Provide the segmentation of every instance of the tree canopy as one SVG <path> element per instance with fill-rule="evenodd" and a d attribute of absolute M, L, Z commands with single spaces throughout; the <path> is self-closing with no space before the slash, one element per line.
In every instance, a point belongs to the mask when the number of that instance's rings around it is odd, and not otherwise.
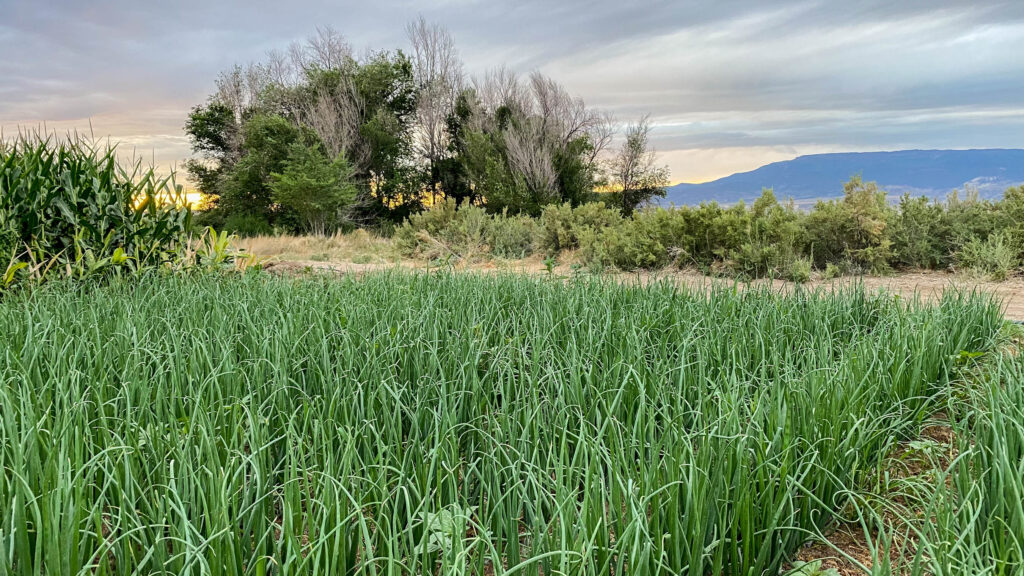
<path fill-rule="evenodd" d="M 357 58 L 341 34 L 324 27 L 304 43 L 292 45 L 286 53 L 270 52 L 266 61 L 223 72 L 209 101 L 192 109 L 185 127 L 195 155 L 186 168 L 211 208 L 205 218 L 222 220 L 241 214 L 298 231 L 328 231 L 347 222 L 399 222 L 428 206 L 449 198 L 459 205 L 480 205 L 492 213 L 539 215 L 545 205 L 567 203 L 575 207 L 598 198 L 598 189 L 614 189 L 624 215 L 665 190 L 667 169 L 656 167 L 647 139 L 648 121 L 627 128 L 620 152 L 610 152 L 616 126 L 610 115 L 592 109 L 551 78 L 536 72 L 524 78 L 503 67 L 468 81 L 451 35 L 443 28 L 419 19 L 407 27 L 411 51 L 373 51 Z"/>

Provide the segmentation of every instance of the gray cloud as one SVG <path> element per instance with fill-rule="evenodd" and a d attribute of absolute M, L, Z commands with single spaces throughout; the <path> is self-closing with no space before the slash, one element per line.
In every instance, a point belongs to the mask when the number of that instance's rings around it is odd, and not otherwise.
<path fill-rule="evenodd" d="M 404 23 L 419 14 L 449 26 L 472 73 L 504 62 L 525 73 L 537 68 L 557 78 L 589 102 L 629 119 L 650 111 L 656 124 L 655 142 L 680 180 L 702 179 L 798 153 L 854 149 L 1024 147 L 1024 2 L 943 0 L 863 1 L 802 0 L 644 1 L 442 0 L 428 3 L 392 0 L 364 3 L 315 0 L 300 2 L 183 0 L 172 4 L 126 0 L 72 1 L 0 0 L 0 127 L 43 123 L 58 127 L 86 127 L 90 118 L 97 132 L 112 134 L 141 149 L 151 147 L 162 164 L 177 161 L 188 151 L 180 130 L 189 107 L 205 99 L 218 72 L 235 63 L 256 60 L 327 23 L 342 31 L 356 47 L 392 48 L 404 46 Z"/>

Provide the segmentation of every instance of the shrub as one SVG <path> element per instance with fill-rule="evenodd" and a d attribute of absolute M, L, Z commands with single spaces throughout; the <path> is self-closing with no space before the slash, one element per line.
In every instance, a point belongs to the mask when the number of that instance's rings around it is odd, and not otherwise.
<path fill-rule="evenodd" d="M 800 284 L 808 282 L 811 277 L 812 267 L 812 263 L 809 258 L 800 257 L 793 260 L 789 263 L 787 274 L 787 279 L 793 282 Z"/>
<path fill-rule="evenodd" d="M 753 278 L 764 277 L 780 277 L 792 261 L 792 254 L 783 251 L 782 247 L 777 244 L 757 241 L 744 243 L 737 249 L 730 251 L 730 257 L 729 261 L 735 272 L 744 276 Z"/>
<path fill-rule="evenodd" d="M 593 202 L 581 205 L 574 209 L 568 203 L 548 206 L 542 211 L 538 224 L 538 247 L 548 253 L 553 253 L 561 250 L 578 248 L 581 244 L 579 235 L 585 230 L 598 231 L 619 225 L 623 222 L 623 218 L 618 210 L 606 206 L 604 202 Z"/>
<path fill-rule="evenodd" d="M 889 266 L 892 243 L 889 237 L 888 223 L 892 212 L 886 201 L 886 194 L 872 182 L 864 183 L 860 177 L 855 177 L 844 185 L 844 197 L 839 200 L 818 202 L 805 221 L 805 228 L 813 261 L 819 267 L 824 267 L 826 263 L 847 260 L 875 272 L 885 271 Z"/>
<path fill-rule="evenodd" d="M 265 235 L 270 235 L 275 231 L 265 216 L 255 214 L 240 212 L 236 212 L 228 215 L 224 218 L 222 228 L 223 230 L 240 237 L 251 237 Z"/>
<path fill-rule="evenodd" d="M 896 266 L 902 268 L 934 269 L 948 265 L 951 252 L 949 245 L 950 231 L 944 220 L 945 210 L 941 204 L 932 202 L 926 197 L 915 197 L 905 194 L 901 198 L 893 219 L 891 229 L 892 251 L 892 263 Z"/>
<path fill-rule="evenodd" d="M 427 210 L 411 215 L 395 232 L 393 237 L 397 248 L 402 255 L 412 257 L 421 255 L 422 245 L 431 238 L 439 238 L 446 234 L 458 216 L 455 200 L 445 200 Z"/>
<path fill-rule="evenodd" d="M 668 253 L 664 246 L 631 220 L 619 226 L 596 229 L 588 227 L 579 229 L 580 259 L 591 269 L 613 266 L 622 270 L 651 269 L 661 267 L 668 261 Z"/>
<path fill-rule="evenodd" d="M 534 221 L 526 215 L 508 216 L 504 214 L 490 216 L 482 207 L 471 205 L 456 209 L 455 200 L 448 199 L 427 210 L 411 216 L 394 234 L 394 239 L 399 252 L 406 256 L 432 258 L 454 255 L 464 259 L 489 254 L 505 258 L 517 258 L 533 253 Z"/>
<path fill-rule="evenodd" d="M 1019 262 L 1017 249 L 1013 245 L 1008 234 L 1003 232 L 993 234 L 983 241 L 976 237 L 971 239 L 964 244 L 956 255 L 957 264 L 962 269 L 974 275 L 986 277 L 995 281 L 1002 281 L 1008 278 L 1017 267 Z"/>
<path fill-rule="evenodd" d="M 685 207 L 668 209 L 659 207 L 652 207 L 634 213 L 633 220 L 638 226 L 655 239 L 673 254 L 673 259 L 678 260 L 678 264 L 685 264 L 693 243 L 692 239 L 693 233 L 688 220 L 689 209 Z"/>
<path fill-rule="evenodd" d="M 57 269 L 76 277 L 124 266 L 140 267 L 156 265 L 175 259 L 186 238 L 192 211 L 184 205 L 183 189 L 174 185 L 172 177 L 159 178 L 152 170 L 144 170 L 140 162 L 119 164 L 114 146 L 100 147 L 78 136 L 61 139 L 33 134 L 24 134 L 8 144 L 0 141 L 0 244 L 5 256 L 45 263 L 44 269 Z"/>
<path fill-rule="evenodd" d="M 553 204 L 544 208 L 538 219 L 536 246 L 549 254 L 556 253 L 561 250 L 570 247 L 572 230 L 572 206 L 568 203 L 562 204 Z"/>
<path fill-rule="evenodd" d="M 505 213 L 493 216 L 487 236 L 491 253 L 497 257 L 506 258 L 521 258 L 531 255 L 534 250 L 534 219 L 524 215 L 517 215 L 509 216 Z"/>
<path fill-rule="evenodd" d="M 1004 224 L 1009 235 L 1010 242 L 1017 251 L 1019 255 L 1024 254 L 1024 186 L 1010 188 L 1005 191 L 1000 207 Z"/>
<path fill-rule="evenodd" d="M 1012 223 L 1007 220 L 1007 214 L 1000 203 L 980 198 L 976 189 L 967 188 L 963 193 L 955 191 L 949 195 L 945 204 L 945 225 L 948 229 L 949 240 L 947 253 L 951 254 L 957 250 L 965 243 L 974 238 L 985 240 L 991 235 L 1006 228 Z"/>
<path fill-rule="evenodd" d="M 300 230 L 322 234 L 333 233 L 347 220 L 344 211 L 352 205 L 357 195 L 357 188 L 353 180 L 353 171 L 343 154 L 331 160 L 318 148 L 297 141 L 289 147 L 289 153 L 282 172 L 271 174 L 270 188 L 273 201 L 284 211 L 294 216 L 298 221 Z"/>

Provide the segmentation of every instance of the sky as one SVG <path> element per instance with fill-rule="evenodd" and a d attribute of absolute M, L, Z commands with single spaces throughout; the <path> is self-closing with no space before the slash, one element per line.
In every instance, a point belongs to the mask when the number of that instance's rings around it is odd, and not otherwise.
<path fill-rule="evenodd" d="M 282 49 L 327 24 L 344 34 L 356 50 L 406 48 L 405 23 L 421 15 L 450 29 L 469 74 L 477 75 L 503 64 L 524 74 L 537 70 L 550 75 L 594 107 L 608 110 L 624 123 L 650 113 L 653 145 L 675 181 L 700 182 L 811 153 L 908 149 L 1024 148 L 1024 0 L 701 0 L 646 1 L 642 0 L 461 0 L 352 2 L 335 0 L 179 0 L 171 2 L 128 0 L 0 0 L 0 126 L 6 134 L 40 126 L 59 131 L 76 130 L 113 138 L 125 149 L 160 166 L 178 165 L 191 154 L 183 127 L 189 108 L 206 100 L 221 69 L 263 59 L 268 49 Z"/>

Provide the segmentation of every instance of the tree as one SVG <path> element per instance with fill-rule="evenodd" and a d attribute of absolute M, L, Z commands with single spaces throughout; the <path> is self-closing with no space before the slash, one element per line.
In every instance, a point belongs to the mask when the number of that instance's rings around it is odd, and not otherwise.
<path fill-rule="evenodd" d="M 347 219 L 345 211 L 353 206 L 359 190 L 352 179 L 353 171 L 344 156 L 340 154 L 332 161 L 317 147 L 307 145 L 301 142 L 295 142 L 290 147 L 283 171 L 271 173 L 270 189 L 273 200 L 283 212 L 297 218 L 300 231 L 322 234 L 332 232 Z"/>
<path fill-rule="evenodd" d="M 394 53 L 380 52 L 373 54 L 352 73 L 352 82 L 361 104 L 360 146 L 364 148 L 359 155 L 366 158 L 364 166 L 356 166 L 356 176 L 366 183 L 366 187 L 382 212 L 400 220 L 421 206 L 422 189 L 412 157 L 411 136 L 416 107 L 416 92 L 411 61 L 400 51 Z"/>
<path fill-rule="evenodd" d="M 654 196 L 664 197 L 669 180 L 668 167 L 656 165 L 655 151 L 649 147 L 649 135 L 651 130 L 648 117 L 644 116 L 638 123 L 627 126 L 624 143 L 609 165 L 613 186 L 617 191 L 623 216 L 630 216 L 638 206 L 647 202 Z"/>
<path fill-rule="evenodd" d="M 452 166 L 456 176 L 445 181 L 468 184 L 457 189 L 456 194 L 472 190 L 476 197 L 482 197 L 489 211 L 537 215 L 546 204 L 567 202 L 574 207 L 592 201 L 595 188 L 604 184 L 599 158 L 614 132 L 610 117 L 587 108 L 582 100 L 572 97 L 562 86 L 545 76 L 535 72 L 525 84 L 511 71 L 501 68 L 488 73 L 461 94 L 448 124 L 453 155 L 459 166 Z"/>
<path fill-rule="evenodd" d="M 451 175 L 442 173 L 442 168 L 453 169 L 453 164 L 444 162 L 450 155 L 448 120 L 454 113 L 456 104 L 464 83 L 462 64 L 450 33 L 442 26 L 430 24 L 421 16 L 407 26 L 407 33 L 412 49 L 411 57 L 417 93 L 416 118 L 416 152 L 419 160 L 426 165 L 428 185 L 434 193 L 443 191 L 442 181 L 450 179 Z"/>
<path fill-rule="evenodd" d="M 343 156 L 351 171 L 350 179 L 359 189 L 358 218 L 401 220 L 424 207 L 425 199 L 452 198 L 457 205 L 484 203 L 488 210 L 537 215 L 546 204 L 567 202 L 574 207 L 592 200 L 595 188 L 605 184 L 602 154 L 614 135 L 612 118 L 589 108 L 554 80 L 535 72 L 524 81 L 503 67 L 468 87 L 453 39 L 445 29 L 419 18 L 407 27 L 411 53 L 378 51 L 356 58 L 342 36 L 330 28 L 318 28 L 315 35 L 282 51 L 272 51 L 264 62 L 235 67 L 221 74 L 209 104 L 194 109 L 186 126 L 197 158 L 189 163 L 189 170 L 206 197 L 220 201 L 210 216 L 227 217 L 231 211 L 258 214 L 272 220 L 279 216 L 269 190 L 270 173 L 280 174 L 293 141 L 316 142 L 327 159 Z M 273 151 L 262 145 L 263 140 L 284 147 Z"/>
<path fill-rule="evenodd" d="M 880 271 L 888 268 L 892 245 L 889 224 L 892 212 L 886 200 L 886 193 L 873 182 L 864 182 L 860 176 L 855 176 L 844 185 L 844 198 L 832 201 L 819 201 L 806 220 L 807 237 L 813 240 L 810 251 L 817 266 L 822 268 L 829 262 L 850 262 L 867 270 Z"/>
<path fill-rule="evenodd" d="M 283 117 L 274 115 L 256 115 L 247 121 L 243 128 L 241 149 L 242 157 L 224 175 L 219 185 L 220 195 L 220 208 L 229 214 L 234 213 L 248 214 L 271 220 L 274 210 L 274 204 L 269 187 L 271 174 L 283 170 L 291 146 L 303 136 L 301 130 Z"/>
<path fill-rule="evenodd" d="M 200 192 L 210 200 L 215 200 L 218 195 L 217 184 L 225 169 L 229 167 L 236 159 L 238 147 L 238 127 L 233 110 L 228 106 L 217 101 L 213 101 L 207 104 L 194 107 L 190 112 L 185 128 L 193 149 L 201 157 L 191 159 L 186 163 L 186 168 Z"/>

